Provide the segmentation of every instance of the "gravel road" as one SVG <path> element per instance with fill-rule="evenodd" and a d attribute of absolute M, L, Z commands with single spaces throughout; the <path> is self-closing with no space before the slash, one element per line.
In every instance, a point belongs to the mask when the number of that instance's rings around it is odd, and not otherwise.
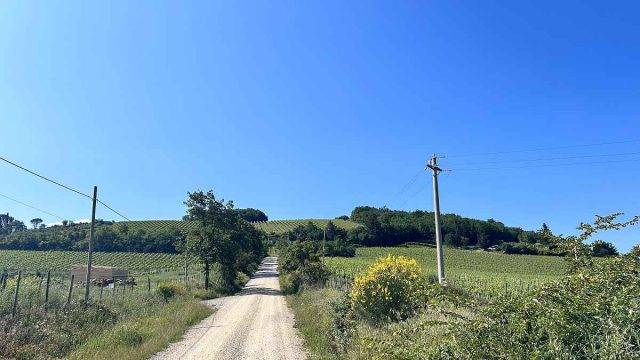
<path fill-rule="evenodd" d="M 217 308 L 216 313 L 188 330 L 181 341 L 173 344 L 166 350 L 155 355 L 151 360 L 166 359 L 278 359 L 294 360 L 306 358 L 301 341 L 294 326 L 294 319 L 279 288 L 277 266 L 277 257 L 266 257 L 257 271 L 241 292 L 236 295 L 207 301 L 208 304 Z"/>

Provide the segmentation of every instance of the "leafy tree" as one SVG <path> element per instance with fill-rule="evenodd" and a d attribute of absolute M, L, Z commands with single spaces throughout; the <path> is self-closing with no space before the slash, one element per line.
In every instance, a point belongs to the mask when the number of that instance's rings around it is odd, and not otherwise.
<path fill-rule="evenodd" d="M 212 263 L 219 263 L 221 275 L 225 287 L 224 291 L 233 292 L 238 288 L 236 281 L 236 273 L 238 269 L 238 258 L 243 251 L 248 254 L 252 254 L 258 259 L 262 257 L 265 251 L 261 242 L 263 235 L 241 217 L 239 213 L 234 209 L 231 201 L 218 200 L 212 191 L 205 192 L 199 191 L 189 194 L 185 204 L 187 208 L 187 220 L 198 221 L 199 227 L 187 236 L 186 247 L 190 254 L 196 255 L 203 262 L 205 278 L 204 288 L 209 289 L 209 277 Z"/>
<path fill-rule="evenodd" d="M 578 227 L 580 234 L 575 236 L 561 237 L 557 237 L 559 245 L 567 251 L 567 258 L 571 265 L 571 270 L 575 272 L 583 268 L 589 268 L 593 266 L 593 262 L 591 258 L 592 252 L 592 248 L 585 242 L 598 232 L 608 230 L 618 230 L 636 224 L 640 221 L 640 216 L 637 215 L 627 221 L 617 222 L 617 218 L 624 213 L 615 213 L 610 215 L 602 216 L 596 215 L 593 224 L 581 223 Z"/>
<path fill-rule="evenodd" d="M 349 220 L 349 216 L 347 215 L 341 215 L 343 216 L 339 216 L 334 219 L 336 219 L 339 220 L 337 219 L 342 220 Z"/>
<path fill-rule="evenodd" d="M 43 222 L 43 220 L 39 218 L 33 218 L 35 219 L 31 219 L 30 221 L 33 226 L 34 230 L 35 229 L 39 227 L 37 226 Z"/>
<path fill-rule="evenodd" d="M 618 251 L 612 243 L 601 240 L 595 240 L 591 245 L 591 250 L 592 256 L 597 257 L 601 257 L 614 256 L 618 255 Z"/>
<path fill-rule="evenodd" d="M 239 214 L 241 218 L 249 222 L 261 222 L 268 221 L 268 218 L 266 214 L 260 210 L 251 208 L 248 208 L 244 209 L 235 209 L 235 211 Z"/>
<path fill-rule="evenodd" d="M 5 214 L 0 214 L 0 236 L 5 235 L 11 234 L 15 232 L 26 230 L 26 227 L 22 221 L 17 220 L 11 216 L 7 213 Z"/>

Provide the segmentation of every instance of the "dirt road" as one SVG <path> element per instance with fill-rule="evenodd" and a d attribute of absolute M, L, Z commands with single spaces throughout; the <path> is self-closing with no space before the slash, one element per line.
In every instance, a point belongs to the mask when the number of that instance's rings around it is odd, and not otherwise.
<path fill-rule="evenodd" d="M 293 316 L 286 304 L 284 296 L 280 292 L 278 280 L 277 261 L 276 257 L 269 257 L 264 260 L 259 269 L 238 295 L 207 301 L 217 308 L 217 312 L 188 331 L 180 342 L 172 344 L 168 349 L 155 355 L 152 359 L 279 359 L 294 360 L 306 358 L 301 341 L 294 326 Z"/>

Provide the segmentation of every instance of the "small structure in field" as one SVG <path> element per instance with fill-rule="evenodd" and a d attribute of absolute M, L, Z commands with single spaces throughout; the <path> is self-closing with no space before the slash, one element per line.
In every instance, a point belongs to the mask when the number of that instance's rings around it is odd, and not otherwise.
<path fill-rule="evenodd" d="M 109 280 L 114 278 L 117 280 L 122 280 L 128 278 L 128 270 L 126 269 L 106 266 L 92 266 L 91 271 L 91 280 Z M 85 281 L 86 277 L 87 267 L 86 265 L 73 265 L 71 269 L 71 273 L 77 281 Z"/>

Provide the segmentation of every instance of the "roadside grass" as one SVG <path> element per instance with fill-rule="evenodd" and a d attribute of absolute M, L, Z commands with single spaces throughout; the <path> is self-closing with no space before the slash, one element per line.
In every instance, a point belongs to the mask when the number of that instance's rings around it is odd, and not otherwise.
<path fill-rule="evenodd" d="M 294 313 L 296 326 L 300 333 L 304 341 L 305 348 L 309 351 L 309 355 L 311 359 L 323 359 L 331 360 L 341 358 L 336 356 L 333 348 L 332 329 L 332 318 L 333 310 L 331 307 L 331 302 L 339 297 L 342 292 L 326 288 L 324 289 L 306 289 L 296 294 L 287 296 L 287 303 Z"/>
<path fill-rule="evenodd" d="M 71 359 L 146 359 L 165 348 L 172 342 L 179 340 L 187 328 L 194 325 L 211 314 L 213 310 L 196 300 L 189 298 L 179 298 L 164 304 L 159 303 L 150 306 L 137 315 L 119 322 L 111 329 L 90 338 L 67 357 Z"/>
<path fill-rule="evenodd" d="M 335 315 L 331 303 L 338 300 L 344 292 L 327 288 L 306 288 L 296 294 L 287 296 L 287 303 L 294 313 L 296 326 L 302 337 L 310 359 L 334 360 L 339 359 L 428 359 L 435 358 L 432 350 L 437 349 L 439 338 L 447 332 L 448 325 L 461 319 L 473 316 L 472 311 L 464 307 L 448 305 L 444 307 L 436 307 L 423 311 L 419 315 L 400 322 L 389 322 L 375 325 L 360 321 L 357 321 L 355 330 L 347 341 L 344 352 L 338 352 L 336 348 L 337 338 L 333 323 Z"/>

